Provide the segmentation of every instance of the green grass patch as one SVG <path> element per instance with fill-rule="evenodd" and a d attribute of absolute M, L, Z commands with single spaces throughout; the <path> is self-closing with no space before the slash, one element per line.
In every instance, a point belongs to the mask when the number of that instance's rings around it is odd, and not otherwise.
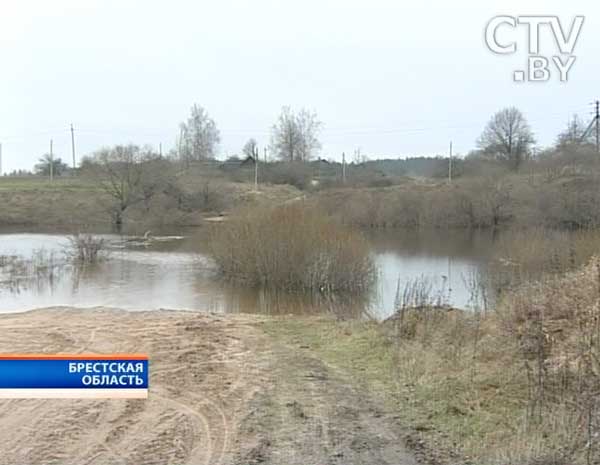
<path fill-rule="evenodd" d="M 475 333 L 472 318 L 459 315 L 447 319 L 428 330 L 428 336 L 398 341 L 388 326 L 374 322 L 347 321 L 341 322 L 326 318 L 279 318 L 262 323 L 266 333 L 279 342 L 292 345 L 306 345 L 326 364 L 345 373 L 387 404 L 403 424 L 420 436 L 430 447 L 441 448 L 449 455 L 463 456 L 467 461 L 476 459 L 478 463 L 498 463 L 519 447 L 519 457 L 527 455 L 521 440 L 525 429 L 524 419 L 527 403 L 527 382 L 520 366 L 515 363 L 506 341 L 492 341 L 483 329 Z M 472 343 L 476 333 L 482 336 L 477 345 Z"/>
<path fill-rule="evenodd" d="M 51 183 L 48 177 L 16 177 L 4 176 L 0 178 L 0 191 L 9 191 L 13 190 L 24 191 L 79 191 L 83 190 L 90 191 L 97 191 L 98 187 L 90 182 L 76 178 L 55 178 Z"/>

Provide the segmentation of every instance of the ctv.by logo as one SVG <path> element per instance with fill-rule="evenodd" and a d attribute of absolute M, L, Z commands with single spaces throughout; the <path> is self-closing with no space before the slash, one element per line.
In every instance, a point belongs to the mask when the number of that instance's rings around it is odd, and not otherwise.
<path fill-rule="evenodd" d="M 517 42 L 505 38 L 504 34 L 508 28 L 515 29 L 523 24 L 528 30 L 527 41 L 528 57 L 526 69 L 514 71 L 513 78 L 514 82 L 535 81 L 549 81 L 553 70 L 559 71 L 560 81 L 566 82 L 570 71 L 576 61 L 576 57 L 573 53 L 583 25 L 584 16 L 575 16 L 567 33 L 559 18 L 555 16 L 496 16 L 487 24 L 485 32 L 485 40 L 488 48 L 494 53 L 508 55 L 517 53 Z M 549 28 L 559 53 L 548 57 L 540 55 L 540 34 L 542 27 Z M 501 33 L 503 40 L 500 39 Z"/>

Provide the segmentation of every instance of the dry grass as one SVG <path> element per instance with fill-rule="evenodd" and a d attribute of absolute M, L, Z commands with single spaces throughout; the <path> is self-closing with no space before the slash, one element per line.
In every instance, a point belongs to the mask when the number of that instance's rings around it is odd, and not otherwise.
<path fill-rule="evenodd" d="M 526 283 L 542 279 L 547 275 L 555 275 L 576 269 L 589 261 L 592 256 L 600 251 L 600 232 L 596 230 L 566 231 L 537 227 L 538 228 L 515 229 L 504 232 L 494 246 L 494 251 L 488 269 L 488 277 L 491 284 L 499 295 Z"/>
<path fill-rule="evenodd" d="M 211 253 L 223 277 L 252 286 L 263 286 L 287 291 L 358 292 L 366 291 L 371 285 L 375 276 L 374 266 L 367 241 L 358 233 L 347 230 L 319 210 L 298 202 L 275 208 L 254 208 L 244 211 L 226 223 L 216 226 L 211 237 Z"/>
<path fill-rule="evenodd" d="M 495 247 L 495 260 L 504 262 L 508 265 L 516 266 L 536 274 L 538 278 L 542 272 L 560 273 L 571 270 L 588 262 L 591 257 L 600 250 L 600 230 L 584 230 L 571 232 L 538 227 L 539 228 L 520 229 L 508 231 L 500 236 L 499 240 Z"/>
<path fill-rule="evenodd" d="M 600 258 L 594 257 L 587 265 L 562 276 L 551 276 L 539 282 L 527 284 L 510 295 L 498 310 L 504 331 L 514 337 L 517 342 L 521 361 L 529 381 L 529 392 L 527 416 L 530 422 L 550 436 L 565 423 L 571 425 L 570 442 L 563 442 L 555 446 L 561 454 L 568 454 L 573 463 L 596 463 L 600 458 L 600 450 L 595 444 L 600 428 L 600 417 L 598 401 L 600 378 Z M 559 422 L 552 420 L 561 409 L 568 415 Z"/>

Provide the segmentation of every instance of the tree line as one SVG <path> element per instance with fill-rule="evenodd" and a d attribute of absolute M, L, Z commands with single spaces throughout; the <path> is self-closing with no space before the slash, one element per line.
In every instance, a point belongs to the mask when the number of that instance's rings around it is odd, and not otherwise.
<path fill-rule="evenodd" d="M 493 159 L 500 162 L 517 172 L 523 164 L 534 157 L 536 138 L 524 114 L 517 107 L 507 107 L 498 111 L 490 118 L 476 142 L 476 149 L 469 153 L 468 157 Z M 322 146 L 319 138 L 323 125 L 315 112 L 302 108 L 296 111 L 291 106 L 284 106 L 272 127 L 269 148 L 270 154 L 278 160 L 288 162 L 307 162 L 317 158 Z M 202 106 L 195 104 L 191 108 L 189 117 L 181 124 L 175 147 L 169 153 L 169 158 L 178 159 L 188 165 L 192 162 L 214 160 L 218 153 L 221 136 L 216 122 Z M 579 148 L 593 146 L 592 134 L 586 131 L 587 126 L 577 114 L 568 121 L 564 130 L 559 133 L 551 150 L 562 152 Z M 45 153 L 34 167 L 35 175 L 49 175 L 51 165 L 54 176 L 59 176 L 70 170 L 60 157 L 52 157 Z M 241 149 L 241 153 L 245 159 L 255 159 L 258 155 L 258 144 L 255 138 L 250 138 Z"/>
<path fill-rule="evenodd" d="M 517 107 L 506 107 L 493 114 L 476 141 L 476 149 L 470 153 L 470 157 L 488 158 L 501 162 L 513 170 L 518 171 L 522 164 L 534 157 L 536 139 L 534 133 L 524 114 Z M 270 151 L 279 161 L 298 162 L 311 161 L 317 157 L 322 146 L 319 138 L 323 125 L 315 112 L 303 108 L 296 112 L 290 106 L 284 106 L 271 130 Z M 215 122 L 202 107 L 194 105 L 187 121 L 181 124 L 181 128 L 178 155 L 185 160 L 206 160 L 215 158 L 217 144 L 220 142 L 220 135 Z M 577 114 L 569 119 L 565 128 L 559 133 L 551 150 L 563 151 L 580 147 L 593 147 L 592 134 L 586 131 L 587 126 Z M 244 156 L 253 158 L 258 155 L 258 143 L 252 138 L 246 142 L 241 151 Z"/>

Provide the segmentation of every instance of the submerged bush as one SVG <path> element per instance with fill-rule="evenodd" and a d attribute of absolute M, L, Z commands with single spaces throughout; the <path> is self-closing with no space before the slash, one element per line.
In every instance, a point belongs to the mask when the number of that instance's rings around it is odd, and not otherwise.
<path fill-rule="evenodd" d="M 95 263 L 104 258 L 107 253 L 106 248 L 107 245 L 105 239 L 89 234 L 76 234 L 68 237 L 69 246 L 66 252 L 67 256 L 76 262 L 81 264 L 90 263 Z"/>
<path fill-rule="evenodd" d="M 211 238 L 211 253 L 219 270 L 224 277 L 252 286 L 263 286 L 290 291 L 359 292 L 369 288 L 375 277 L 375 269 L 367 241 L 358 233 L 348 230 L 318 209 L 300 204 L 294 204 L 272 209 L 254 209 L 247 211 L 216 227 Z"/>

